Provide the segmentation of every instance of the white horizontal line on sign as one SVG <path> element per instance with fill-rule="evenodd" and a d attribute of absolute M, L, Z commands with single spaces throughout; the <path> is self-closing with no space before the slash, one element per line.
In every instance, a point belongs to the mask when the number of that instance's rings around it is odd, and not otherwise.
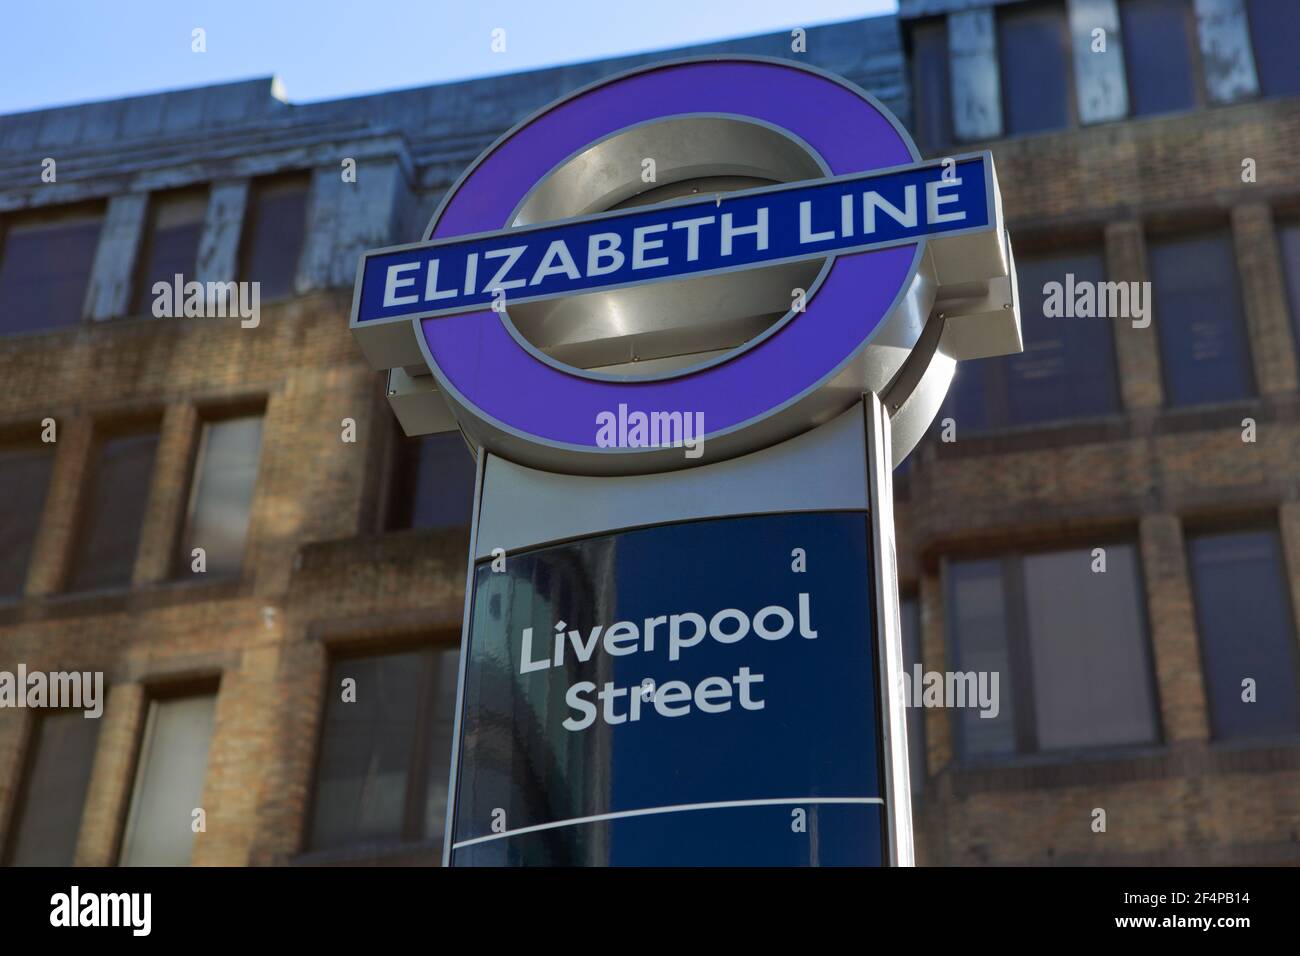
<path fill-rule="evenodd" d="M 876 804 L 883 805 L 883 799 L 878 797 L 803 797 L 724 801 L 655 807 L 601 814 L 550 822 L 465 840 L 452 844 L 454 849 L 524 834 L 582 824 L 631 817 L 703 810 L 744 807 L 813 804 L 854 804 L 863 805 Z"/>

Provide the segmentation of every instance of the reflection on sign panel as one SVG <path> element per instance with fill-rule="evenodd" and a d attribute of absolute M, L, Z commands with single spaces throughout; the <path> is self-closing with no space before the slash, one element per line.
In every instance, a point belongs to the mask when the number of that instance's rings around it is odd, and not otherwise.
<path fill-rule="evenodd" d="M 883 832 L 867 516 L 862 512 L 758 516 L 694 522 L 600 536 L 508 557 L 504 572 L 486 561 L 476 568 L 466 676 L 452 861 L 465 864 L 582 865 L 880 865 Z M 806 553 L 806 570 L 792 558 L 797 548 Z"/>

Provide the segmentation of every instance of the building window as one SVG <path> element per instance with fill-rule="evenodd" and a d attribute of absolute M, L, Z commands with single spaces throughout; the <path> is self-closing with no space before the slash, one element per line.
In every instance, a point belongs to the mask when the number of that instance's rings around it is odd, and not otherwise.
<path fill-rule="evenodd" d="M 1154 321 L 1159 333 L 1167 401 L 1171 405 L 1190 405 L 1238 400 L 1251 396 L 1254 387 L 1232 241 L 1226 230 L 1210 233 L 1151 242 L 1149 258 L 1154 298 Z"/>
<path fill-rule="evenodd" d="M 199 245 L 207 208 L 208 194 L 206 189 L 187 189 L 151 195 L 148 222 L 142 242 L 130 314 L 142 316 L 153 315 L 154 283 L 164 282 L 170 289 L 179 273 L 182 283 L 195 279 Z"/>
<path fill-rule="evenodd" d="M 977 706 L 957 711 L 962 756 L 976 758 L 1152 743 L 1159 737 L 1136 550 L 1130 543 L 1104 547 L 1105 572 L 1094 571 L 1098 559 L 1090 549 L 1015 554 L 996 559 L 949 561 L 946 570 L 949 634 L 957 672 L 998 673 L 998 715 L 984 718 Z"/>
<path fill-rule="evenodd" d="M 1197 40 L 1189 0 L 1121 0 L 1120 9 L 1125 65 L 1132 113 L 1139 116 L 1193 109 L 1197 99 L 1192 49 Z"/>
<path fill-rule="evenodd" d="M 336 660 L 331 666 L 317 772 L 309 845 L 314 851 L 359 844 L 443 840 L 458 668 L 458 650 L 448 647 Z M 351 678 L 355 699 L 344 702 L 343 683 Z"/>
<path fill-rule="evenodd" d="M 215 713 L 215 693 L 159 699 L 150 701 L 119 863 L 124 866 L 182 866 L 189 865 L 193 846 L 193 810 L 203 807 L 202 796 Z"/>
<path fill-rule="evenodd" d="M 1300 93 L 1300 59 L 1296 56 L 1300 47 L 1300 18 L 1297 14 L 1295 0 L 1246 0 L 1255 62 L 1261 91 L 1266 96 L 1285 96 Z"/>
<path fill-rule="evenodd" d="M 1300 347 L 1300 222 L 1292 221 L 1281 225 L 1278 231 L 1281 260 L 1289 303 L 1293 334 L 1296 344 Z"/>
<path fill-rule="evenodd" d="M 1120 410 L 1112 330 L 1116 317 L 1095 317 L 1105 276 L 1103 255 L 1097 251 L 1079 251 L 1024 258 L 1016 262 L 1024 348 L 1020 354 L 959 364 L 944 413 L 955 420 L 959 430 L 981 431 L 1114 414 Z M 1091 293 L 1086 303 L 1081 297 L 1084 289 Z"/>
<path fill-rule="evenodd" d="M 53 466 L 53 446 L 34 442 L 0 446 L 0 499 L 5 503 L 0 510 L 0 600 L 23 594 L 30 558 L 36 541 Z"/>
<path fill-rule="evenodd" d="M 1071 85 L 1069 79 L 1071 64 L 1070 37 L 1063 3 L 1027 3 L 1004 6 L 997 10 L 998 46 L 1005 133 L 1013 135 L 1067 128 L 1071 121 Z"/>
<path fill-rule="evenodd" d="M 84 498 L 68 581 L 68 590 L 75 591 L 125 587 L 130 585 L 146 509 L 158 439 L 157 430 L 107 433 L 99 438 L 95 467 L 83 491 Z"/>
<path fill-rule="evenodd" d="M 948 39 L 946 21 L 943 16 L 915 22 L 912 28 L 912 67 L 914 96 L 913 107 L 917 132 L 923 148 L 929 150 L 941 150 L 953 141 Z"/>
<path fill-rule="evenodd" d="M 293 295 L 298 262 L 306 234 L 306 217 L 309 176 L 294 174 L 257 179 L 250 190 L 241 247 L 240 279 L 260 282 L 260 300 L 265 301 Z"/>
<path fill-rule="evenodd" d="M 85 297 L 100 232 L 102 217 L 100 210 L 82 207 L 7 217 L 0 221 L 0 333 L 5 335 L 59 329 L 81 322 Z"/>
<path fill-rule="evenodd" d="M 471 524 L 475 476 L 475 464 L 462 436 L 456 431 L 411 438 L 399 437 L 392 489 L 386 525 L 388 530 L 466 528 Z"/>
<path fill-rule="evenodd" d="M 914 795 L 921 793 L 926 777 L 926 758 L 924 724 L 924 709 L 920 701 L 913 698 L 907 710 L 907 732 L 911 788 Z M 922 662 L 919 602 L 915 597 L 903 598 L 900 603 L 903 669 L 904 680 L 914 687 L 914 666 Z"/>
<path fill-rule="evenodd" d="M 186 525 L 177 559 L 179 576 L 189 575 L 193 566 L 195 547 L 204 549 L 205 574 L 237 575 L 242 567 L 249 526 L 252 500 L 258 471 L 263 420 L 260 414 L 212 420 L 203 424 L 194 466 Z"/>
<path fill-rule="evenodd" d="M 8 865 L 53 866 L 72 866 L 99 734 L 101 720 L 87 717 L 79 710 L 46 712 L 35 718 L 27 763 L 6 857 Z"/>
<path fill-rule="evenodd" d="M 1300 683 L 1297 679 L 1297 653 L 1293 617 L 1279 537 L 1272 529 L 1197 535 L 1189 538 L 1189 552 L 1210 714 L 1215 738 L 1226 740 L 1300 733 Z M 1247 700 L 1246 680 L 1253 682 L 1253 700 Z"/>

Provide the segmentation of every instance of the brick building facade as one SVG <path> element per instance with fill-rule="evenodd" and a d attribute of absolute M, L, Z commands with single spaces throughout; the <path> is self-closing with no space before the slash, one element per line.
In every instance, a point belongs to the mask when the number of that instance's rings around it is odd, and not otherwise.
<path fill-rule="evenodd" d="M 301 106 L 285 102 L 270 79 L 0 117 L 0 539 L 0 669 L 104 671 L 108 697 L 100 720 L 31 709 L 0 709 L 0 854 L 5 862 L 254 864 L 435 862 L 440 848 L 449 710 L 447 687 L 464 601 L 468 454 L 454 432 L 416 441 L 399 436 L 381 381 L 366 367 L 346 328 L 358 252 L 416 237 L 448 184 L 500 132 L 537 107 L 596 78 L 669 56 L 726 51 L 803 59 L 863 85 L 910 124 L 927 155 L 992 148 L 1021 273 L 1027 352 L 961 368 L 940 422 L 900 470 L 898 516 L 907 642 L 926 670 L 998 669 L 1004 678 L 999 718 L 941 709 L 914 710 L 916 848 L 921 864 L 1300 861 L 1300 725 L 1296 695 L 1300 596 L 1300 69 L 1279 59 L 1298 26 L 1281 0 L 902 0 L 900 15 L 808 29 L 805 54 L 783 33 L 685 50 Z M 1066 275 L 1153 284 L 1152 320 L 1043 317 L 1039 281 Z M 152 283 L 179 274 L 202 281 L 258 280 L 263 292 L 259 318 L 152 317 Z M 357 704 L 336 705 L 345 679 L 356 680 Z"/>

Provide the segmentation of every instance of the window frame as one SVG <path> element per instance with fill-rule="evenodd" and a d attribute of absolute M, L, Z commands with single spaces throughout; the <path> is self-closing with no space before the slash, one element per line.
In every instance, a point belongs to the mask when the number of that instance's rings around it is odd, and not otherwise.
<path fill-rule="evenodd" d="M 249 180 L 236 257 L 237 280 L 241 282 L 262 282 L 261 278 L 252 274 L 251 263 L 253 236 L 259 225 L 262 194 L 278 187 L 301 184 L 303 197 L 303 219 L 301 225 L 301 239 L 293 261 L 287 293 L 263 296 L 265 302 L 283 301 L 297 296 L 296 284 L 310 237 L 309 219 L 312 205 L 313 177 L 311 169 L 286 169 L 255 177 Z"/>
<path fill-rule="evenodd" d="M 912 124 L 922 152 L 938 153 L 951 147 L 956 143 L 951 88 L 951 60 L 947 19 L 944 14 L 915 20 L 909 26 L 907 55 L 910 61 L 908 72 L 912 91 L 911 100 Z M 923 74 L 921 58 L 916 55 L 918 34 L 931 31 L 941 32 L 944 42 L 944 51 L 942 71 L 942 81 L 945 87 L 941 95 L 944 111 L 938 118 L 936 124 L 942 131 L 941 142 L 929 142 L 924 132 L 928 124 L 936 120 L 922 109 L 920 91 L 926 85 L 920 81 Z"/>
<path fill-rule="evenodd" d="M 204 211 L 198 222 L 198 238 L 195 245 L 195 261 L 191 266 L 192 274 L 185 276 L 186 281 L 197 280 L 198 258 L 202 250 L 202 240 L 211 199 L 211 187 L 206 184 L 195 184 L 150 193 L 147 200 L 144 220 L 131 277 L 130 290 L 126 307 L 126 316 L 132 317 L 154 318 L 152 311 L 148 311 L 148 304 L 152 298 L 152 291 L 144 286 L 149 282 L 148 274 L 157 233 L 157 215 L 168 202 L 202 197 Z M 137 299 L 143 300 L 142 304 L 137 305 Z"/>
<path fill-rule="evenodd" d="M 15 867 L 14 857 L 18 843 L 17 836 L 31 797 L 32 776 L 35 771 L 39 747 L 38 735 L 41 731 L 40 722 L 57 715 L 66 715 L 94 722 L 96 738 L 91 754 L 91 763 L 87 776 L 87 783 L 78 819 L 78 831 L 73 840 L 74 855 L 81 828 L 84 824 L 86 808 L 94 781 L 94 767 L 102 743 L 103 715 L 98 718 L 86 718 L 82 711 L 74 708 L 46 708 L 34 714 L 22 744 L 22 754 L 18 763 L 18 773 L 3 843 L 0 847 L 0 867 Z M 106 704 L 109 687 L 105 681 L 101 705 Z M 68 865 L 75 865 L 75 857 Z"/>
<path fill-rule="evenodd" d="M 57 444 L 42 442 L 40 436 L 41 428 L 40 424 L 29 424 L 16 428 L 0 428 L 0 459 L 8 452 L 29 453 L 40 452 L 48 457 L 48 469 L 40 512 L 36 517 L 35 532 L 26 558 L 24 579 L 17 592 L 0 592 L 0 606 L 21 602 L 26 597 L 26 585 L 31 575 L 33 561 L 37 556 L 46 519 L 46 514 L 50 506 L 50 493 L 53 487 L 57 457 Z"/>
<path fill-rule="evenodd" d="M 262 478 L 263 450 L 265 439 L 266 401 L 263 396 L 242 402 L 199 410 L 196 425 L 191 439 L 192 446 L 186 473 L 186 504 L 175 529 L 171 563 L 168 576 L 172 581 L 187 581 L 196 576 L 189 570 L 192 560 L 188 546 L 198 495 L 206 446 L 207 429 L 209 425 L 226 421 L 257 417 L 262 420 L 257 465 L 249 502 L 249 525 L 246 532 L 240 570 L 236 572 L 213 573 L 205 570 L 204 575 L 207 580 L 241 580 L 246 576 L 249 546 L 254 534 L 253 515 Z"/>
<path fill-rule="evenodd" d="M 134 572 L 144 540 L 143 531 L 149 517 L 149 507 L 158 466 L 158 455 L 162 440 L 162 415 L 153 414 L 93 422 L 93 432 L 87 465 L 79 479 L 75 505 L 74 530 L 63 565 L 59 591 L 62 595 L 75 596 L 129 592 L 135 587 Z M 142 491 L 144 498 L 139 529 L 131 562 L 131 573 L 125 583 L 100 586 L 85 587 L 74 584 L 82 553 L 78 544 L 84 545 L 91 504 L 102 476 L 104 446 L 114 439 L 137 437 L 151 434 L 154 438 L 154 452 L 148 479 Z"/>
<path fill-rule="evenodd" d="M 123 867 L 133 809 L 141 772 L 146 759 L 146 743 L 149 738 L 154 704 L 189 698 L 213 697 L 213 723 L 200 793 L 206 790 L 211 768 L 212 746 L 217 734 L 217 715 L 223 678 L 222 673 L 201 673 L 147 684 L 137 714 L 137 722 L 134 731 L 129 775 L 125 779 L 130 783 L 120 807 L 112 849 L 112 867 Z M 191 849 L 191 860 L 187 865 L 193 865 Z"/>
<path fill-rule="evenodd" d="M 1146 278 L 1151 284 L 1151 309 L 1156 330 L 1156 352 L 1159 362 L 1162 397 L 1161 410 L 1166 413 L 1194 413 L 1213 408 L 1234 407 L 1257 402 L 1261 396 L 1247 311 L 1246 286 L 1241 264 L 1237 239 L 1230 225 L 1217 219 L 1189 222 L 1181 229 L 1167 228 L 1144 231 L 1143 240 Z M 1228 250 L 1227 273 L 1231 278 L 1236 309 L 1235 333 L 1240 343 L 1244 394 L 1231 398 L 1188 401 L 1175 401 L 1171 384 L 1171 363 L 1167 354 L 1169 328 L 1177 327 L 1161 318 L 1160 286 L 1154 265 L 1156 246 L 1191 242 L 1216 238 L 1224 241 Z"/>
<path fill-rule="evenodd" d="M 391 445 L 386 455 L 381 482 L 381 505 L 378 509 L 377 531 L 382 534 L 415 533 L 449 533 L 473 528 L 474 500 L 477 482 L 477 462 L 463 433 L 457 428 L 408 437 L 394 417 L 391 435 Z M 409 507 L 402 500 L 404 474 L 403 469 L 409 455 L 413 453 L 418 457 L 421 444 L 427 439 L 455 434 L 463 445 L 470 469 L 475 473 L 470 483 L 470 503 L 468 519 L 463 525 L 420 526 L 413 523 L 415 508 L 410 507 L 412 521 L 395 525 L 396 516 Z M 414 494 L 418 498 L 418 486 Z"/>
<path fill-rule="evenodd" d="M 1001 135 L 994 138 L 999 140 L 1025 137 L 1054 135 L 1080 128 L 1078 93 L 1075 83 L 1073 43 L 1066 0 L 1026 0 L 1026 2 L 999 5 L 993 8 L 995 44 L 999 90 L 999 106 L 1001 113 Z M 1003 19 L 1027 16 L 1034 11 L 1052 11 L 1057 15 L 1058 25 L 1063 40 L 1061 66 L 1065 96 L 1065 110 L 1064 123 L 1060 126 L 1030 130 L 1011 130 L 1009 102 L 1009 86 L 1004 68 L 1004 48 L 1002 32 Z"/>
<path fill-rule="evenodd" d="M 951 384 L 934 425 L 940 424 L 943 417 L 953 417 L 957 423 L 958 433 L 981 438 L 1026 432 L 1113 423 L 1124 419 L 1126 415 L 1116 330 L 1118 319 L 1093 317 L 1053 320 L 1098 324 L 1104 324 L 1107 331 L 1105 352 L 1108 365 L 1110 410 L 1032 421 L 1012 421 L 1013 381 L 1010 366 L 1018 355 L 1006 355 L 977 360 L 983 364 L 978 369 L 983 389 L 982 400 L 986 421 L 998 418 L 1002 421 L 977 428 L 963 424 L 949 401 L 957 395 Z M 1021 242 L 1017 268 L 1023 273 L 1023 264 L 1043 259 L 1095 257 L 1099 261 L 1101 282 L 1120 281 L 1110 279 L 1103 237 L 1076 233 L 1066 237 L 1031 236 Z M 1022 315 L 1025 301 L 1021 296 Z M 969 370 L 975 374 L 974 365 Z"/>
<path fill-rule="evenodd" d="M 11 211 L 0 214 L 0 270 L 2 270 L 7 251 L 10 233 L 16 220 L 21 224 L 28 222 L 47 225 L 66 220 L 83 219 L 95 219 L 98 223 L 95 246 L 86 269 L 82 291 L 75 318 L 65 323 L 18 331 L 0 330 L 0 341 L 17 337 L 50 334 L 70 330 L 86 324 L 89 318 L 88 300 L 98 248 L 102 244 L 107 216 L 107 203 L 103 200 L 91 200 Z"/>
<path fill-rule="evenodd" d="M 1283 99 L 1300 95 L 1300 83 L 1297 83 L 1297 89 L 1287 92 L 1273 92 L 1264 88 L 1263 72 L 1260 67 L 1260 61 L 1259 52 L 1260 46 L 1257 42 L 1258 29 L 1254 21 L 1256 14 L 1252 11 L 1256 0 L 1243 0 L 1242 11 L 1246 21 L 1246 31 L 1250 46 L 1250 50 L 1256 78 L 1257 90 L 1256 98 L 1262 100 Z"/>
<path fill-rule="evenodd" d="M 967 750 L 964 725 L 959 711 L 948 709 L 956 763 L 963 769 L 1050 764 L 1125 757 L 1161 750 L 1167 746 L 1153 643 L 1153 631 L 1140 542 L 1136 535 L 1112 533 L 1089 539 L 1074 538 L 1010 548 L 994 552 L 976 551 L 947 554 L 940 559 L 940 583 L 945 611 L 945 651 L 950 671 L 962 668 L 950 569 L 952 562 L 984 560 L 999 562 L 1003 599 L 1007 672 L 999 681 L 1002 694 L 1009 692 L 1013 707 L 1014 752 L 1002 754 L 970 754 Z M 1119 546 L 1133 548 L 1134 557 L 1135 589 L 1139 599 L 1138 616 L 1139 648 L 1145 667 L 1151 712 L 1152 740 L 1127 744 L 1106 744 L 1045 750 L 1038 747 L 1036 724 L 1037 689 L 1033 683 L 1031 638 L 1028 629 L 1028 606 L 1025 598 L 1024 559 L 1033 555 L 1094 548 L 1108 549 Z"/>
<path fill-rule="evenodd" d="M 1276 516 L 1254 514 L 1234 520 L 1232 516 L 1221 515 L 1184 524 L 1184 549 L 1198 656 L 1204 696 L 1207 728 L 1210 745 L 1218 747 L 1242 747 L 1273 746 L 1291 741 L 1300 741 L 1300 723 L 1290 732 L 1239 737 L 1221 736 L 1216 729 L 1217 705 L 1206 675 L 1209 658 L 1207 652 L 1207 636 L 1202 625 L 1203 598 L 1197 584 L 1192 548 L 1194 539 L 1219 535 L 1265 533 L 1273 535 L 1277 548 L 1276 578 L 1287 615 L 1286 622 L 1290 631 L 1294 685 L 1300 690 L 1300 646 L 1295 645 L 1300 638 L 1300 626 L 1297 622 L 1295 605 L 1290 586 L 1290 571 L 1282 527 Z"/>
<path fill-rule="evenodd" d="M 308 798 L 301 819 L 298 847 L 299 862 L 305 863 L 365 860 L 404 866 L 406 854 L 421 854 L 430 848 L 441 849 L 444 841 L 446 819 L 454 805 L 454 794 L 448 793 L 443 833 L 431 834 L 424 831 L 423 811 L 428 794 L 429 761 L 433 739 L 431 721 L 436 694 L 437 654 L 451 651 L 457 654 L 457 696 L 450 704 L 455 719 L 459 700 L 460 634 L 440 635 L 425 630 L 378 641 L 346 639 L 327 646 L 322 678 L 320 706 L 310 769 L 306 778 Z M 337 690 L 333 679 L 336 665 L 350 660 L 405 655 L 421 654 L 425 670 L 415 708 L 415 728 L 406 773 L 400 833 L 395 837 L 370 839 L 362 838 L 326 847 L 312 845 L 319 807 L 320 773 L 325 752 L 331 694 Z M 458 721 L 454 719 L 451 744 L 455 748 L 455 727 Z"/>
<path fill-rule="evenodd" d="M 1176 116 L 1205 109 L 1210 105 L 1205 75 L 1204 60 L 1199 40 L 1200 33 L 1192 0 L 1181 0 L 1184 32 L 1188 43 L 1188 60 L 1192 90 L 1192 103 L 1184 109 L 1149 113 L 1140 113 L 1136 111 L 1133 83 L 1129 66 L 1132 51 L 1123 38 L 1128 35 L 1124 25 L 1124 7 L 1128 0 L 1118 0 L 1118 12 L 1123 50 L 1124 78 L 1128 104 L 1127 121 L 1151 119 Z"/>
<path fill-rule="evenodd" d="M 1286 304 L 1288 324 L 1292 337 L 1296 355 L 1300 360 L 1300 209 L 1295 208 L 1273 209 L 1272 224 L 1282 283 L 1282 293 Z M 1296 270 L 1294 275 L 1289 271 L 1285 237 L 1288 233 L 1293 235 L 1296 249 Z"/>

